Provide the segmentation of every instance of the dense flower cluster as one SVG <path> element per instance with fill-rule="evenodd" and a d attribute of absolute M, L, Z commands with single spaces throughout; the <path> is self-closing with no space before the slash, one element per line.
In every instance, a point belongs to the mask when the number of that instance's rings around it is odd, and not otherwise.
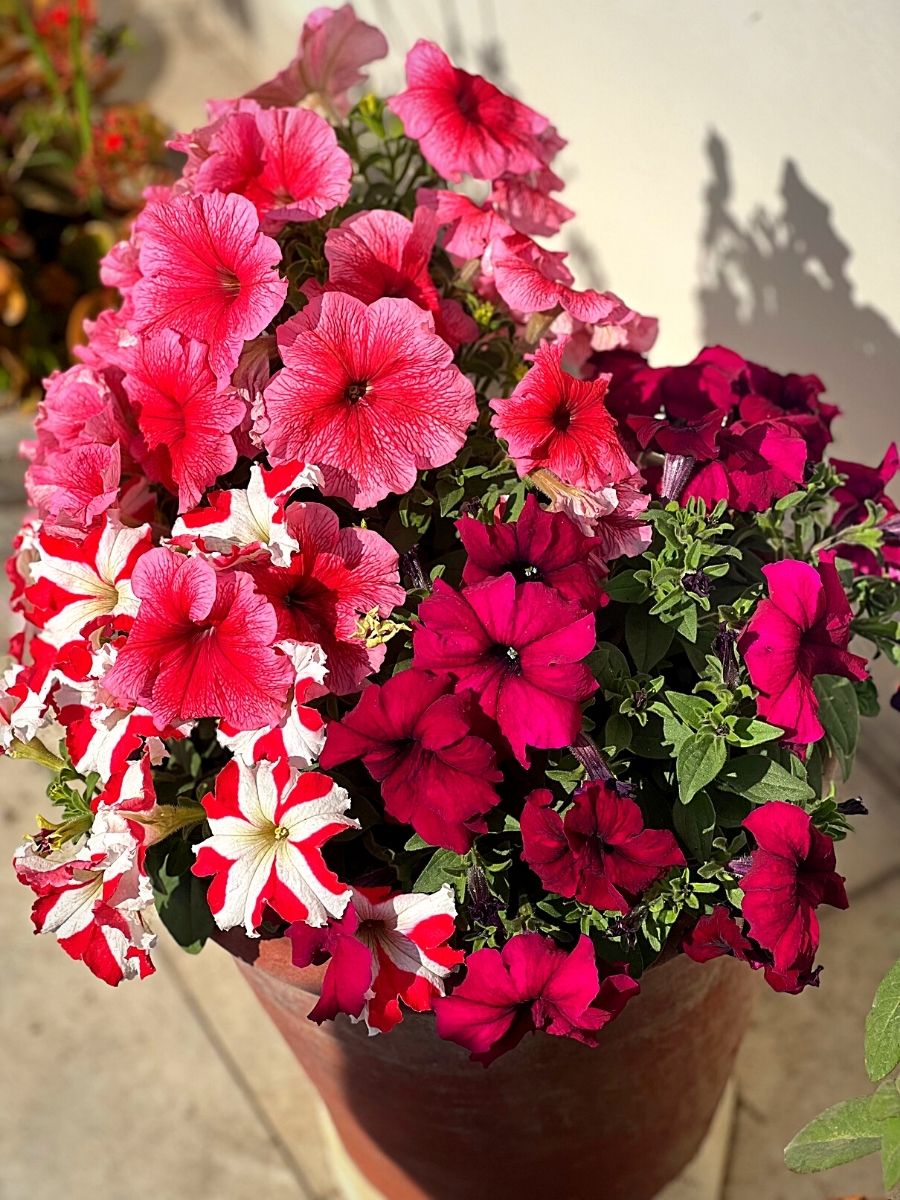
<path fill-rule="evenodd" d="M 824 459 L 836 413 L 815 376 L 779 375 L 716 346 L 681 368 L 648 365 L 657 325 L 612 294 L 578 290 L 562 254 L 538 243 L 570 218 L 552 163 L 563 142 L 546 119 L 421 41 L 408 54 L 406 89 L 386 102 L 347 95 L 385 41 L 346 7 L 312 14 L 286 71 L 246 96 L 210 104 L 208 124 L 174 139 L 185 165 L 174 187 L 151 189 L 130 238 L 109 251 L 102 272 L 122 300 L 97 318 L 79 365 L 48 380 L 28 455 L 29 515 L 8 564 L 20 629 L 13 639 L 0 710 L 2 748 L 51 766 L 50 796 L 63 810 L 16 851 L 18 877 L 35 892 L 34 924 L 110 983 L 151 973 L 151 908 L 186 946 L 228 929 L 248 938 L 288 936 L 297 968 L 325 964 L 313 1021 L 346 1015 L 386 1032 L 409 1010 L 435 1010 L 437 1032 L 487 1063 L 535 1029 L 593 1045 L 664 948 L 702 961 L 725 953 L 746 962 L 784 992 L 817 982 L 818 906 L 847 904 L 833 845 L 849 828 L 831 771 L 850 772 L 859 715 L 877 708 L 865 658 L 848 647 L 855 634 L 897 659 L 900 537 L 885 487 L 898 467 L 894 447 L 878 469 Z"/>

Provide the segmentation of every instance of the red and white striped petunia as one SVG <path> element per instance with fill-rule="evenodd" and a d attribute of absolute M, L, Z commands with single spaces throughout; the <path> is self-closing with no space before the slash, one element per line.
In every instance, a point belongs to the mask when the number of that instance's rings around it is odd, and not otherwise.
<path fill-rule="evenodd" d="M 285 760 L 248 767 L 235 758 L 217 776 L 215 791 L 202 799 L 213 835 L 195 847 L 197 858 L 192 870 L 196 876 L 212 876 L 207 899 L 218 927 L 226 930 L 242 924 L 249 936 L 256 936 L 267 905 L 283 919 L 324 926 L 330 916 L 341 916 L 352 893 L 326 865 L 322 851 L 326 842 L 348 828 L 358 828 L 358 823 L 346 814 L 350 801 L 347 792 L 321 773 L 299 773 Z"/>
<path fill-rule="evenodd" d="M 44 525 L 34 539 L 39 558 L 30 565 L 31 585 L 26 588 L 26 599 L 32 610 L 29 619 L 42 630 L 42 638 L 56 647 L 76 639 L 99 621 L 109 617 L 134 617 L 139 603 L 131 588 L 131 576 L 138 559 L 153 546 L 150 526 L 126 527 L 110 514 L 105 514 L 83 538 L 71 537 Z"/>
<path fill-rule="evenodd" d="M 285 509 L 293 494 L 300 488 L 320 488 L 323 477 L 318 468 L 309 464 L 294 462 L 267 470 L 256 463 L 252 466 L 247 488 L 213 492 L 207 496 L 207 504 L 183 514 L 174 524 L 172 540 L 178 544 L 199 539 L 207 552 L 227 552 L 235 548 L 268 548 L 273 564 L 281 566 L 288 565 L 291 555 L 299 549 L 299 543 L 288 529 L 285 519 Z"/>

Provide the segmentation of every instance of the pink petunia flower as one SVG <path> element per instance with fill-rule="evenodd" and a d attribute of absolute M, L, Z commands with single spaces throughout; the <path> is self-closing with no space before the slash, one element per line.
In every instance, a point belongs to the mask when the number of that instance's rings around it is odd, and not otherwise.
<path fill-rule="evenodd" d="M 282 307 L 287 291 L 287 281 L 279 277 L 277 267 L 282 257 L 278 243 L 260 232 L 258 215 L 252 203 L 243 196 L 215 192 L 201 195 L 178 195 L 166 203 L 150 205 L 139 217 L 141 278 L 133 290 L 135 332 L 151 332 L 166 328 L 207 343 L 212 367 L 218 377 L 226 379 L 236 367 L 244 342 L 260 334 Z"/>
<path fill-rule="evenodd" d="M 207 345 L 165 329 L 154 335 L 140 338 L 123 385 L 136 411 L 138 423 L 149 447 L 155 452 L 154 463 L 164 483 L 178 493 L 180 509 L 196 505 L 206 488 L 235 466 L 237 453 L 232 433 L 242 423 L 246 409 L 242 398 L 217 378 L 209 362 Z"/>
<path fill-rule="evenodd" d="M 353 168 L 349 156 L 338 144 L 333 127 L 319 115 L 305 108 L 260 108 L 243 103 L 240 109 L 222 116 L 204 142 L 203 158 L 191 180 L 192 191 L 238 193 L 252 201 L 266 233 L 278 233 L 287 223 L 315 220 L 345 203 L 349 195 Z"/>
<path fill-rule="evenodd" d="M 501 91 L 488 81 L 455 67 L 445 53 L 434 43 L 419 39 L 406 56 L 407 90 L 389 99 L 389 106 L 403 121 L 407 136 L 418 140 L 423 156 L 446 180 L 459 181 L 463 172 L 481 180 L 494 180 L 506 173 L 518 174 L 541 169 L 543 148 L 538 136 L 549 127 L 547 119 Z"/>
<path fill-rule="evenodd" d="M 41 463 L 32 463 L 26 474 L 26 491 L 29 501 L 43 518 L 50 518 L 54 523 L 84 530 L 117 502 L 121 480 L 121 454 L 119 442 L 109 445 L 77 445 L 70 450 L 54 453 Z"/>
<path fill-rule="evenodd" d="M 566 484 L 594 492 L 633 474 L 636 469 L 623 448 L 616 431 L 616 423 L 605 405 L 607 377 L 602 376 L 590 381 L 577 380 L 562 369 L 563 345 L 544 342 L 537 349 L 533 365 L 508 398 L 497 398 L 490 401 L 495 414 L 492 423 L 497 435 L 506 441 L 520 478 L 539 467 L 547 467 Z"/>
<path fill-rule="evenodd" d="M 346 4 L 336 9 L 325 7 L 316 8 L 306 17 L 294 57 L 287 67 L 270 80 L 247 93 L 247 97 L 265 106 L 303 104 L 345 116 L 351 104 L 346 93 L 366 78 L 359 68 L 388 54 L 388 45 L 381 31 L 357 18 L 351 4 Z"/>
<path fill-rule="evenodd" d="M 438 225 L 447 229 L 442 245 L 448 254 L 463 260 L 479 259 L 493 240 L 513 234 L 514 230 L 495 210 L 490 203 L 478 205 L 464 194 L 445 189 L 433 189 L 421 188 L 416 193 L 418 209 L 427 208 L 435 213 Z"/>
<path fill-rule="evenodd" d="M 494 182 L 491 192 L 490 199 L 500 216 L 509 223 L 514 231 L 531 236 L 551 236 L 558 232 L 564 223 L 574 217 L 575 213 L 550 194 L 563 188 L 563 181 L 548 167 L 543 167 L 538 171 L 533 171 L 523 175 L 511 175 L 502 177 Z"/>
<path fill-rule="evenodd" d="M 414 666 L 453 677 L 457 691 L 471 690 L 484 713 L 495 721 L 520 762 L 527 765 L 527 748 L 548 749 L 569 745 L 582 727 L 580 704 L 599 687 L 582 660 L 593 650 L 596 640 L 594 616 L 563 600 L 543 583 L 518 584 L 509 573 L 457 592 L 439 579 L 431 596 L 421 603 L 413 638 Z"/>
<path fill-rule="evenodd" d="M 386 812 L 394 819 L 409 824 L 426 842 L 464 854 L 471 848 L 474 835 L 487 831 L 483 816 L 500 801 L 493 784 L 502 780 L 491 745 L 474 734 L 466 698 L 449 694 L 449 681 L 412 668 L 387 680 L 383 685 L 366 687 L 355 709 L 329 726 L 320 761 L 326 771 L 352 759 L 361 759 L 372 777 L 379 782 Z"/>
<path fill-rule="evenodd" d="M 464 958 L 463 952 L 445 945 L 455 931 L 456 905 L 451 887 L 447 884 L 433 894 L 392 894 L 388 888 L 354 888 L 343 918 L 322 931 L 295 924 L 287 930 L 292 942 L 292 961 L 299 967 L 330 960 L 322 982 L 321 997 L 308 1016 L 319 1024 L 343 1011 L 354 1020 L 365 1020 L 370 1033 L 388 1032 L 402 1020 L 401 1002 L 416 1012 L 430 1011 L 435 999 L 444 995 L 444 981 Z"/>
<path fill-rule="evenodd" d="M 358 508 L 371 507 L 390 493 L 404 494 L 414 486 L 419 471 L 449 463 L 464 442 L 468 427 L 477 415 L 473 385 L 453 363 L 450 347 L 434 332 L 432 317 L 407 299 L 381 299 L 369 306 L 349 295 L 327 292 L 278 329 L 279 344 L 285 365 L 264 391 L 265 419 L 258 430 L 274 466 L 298 459 L 315 461 L 323 470 L 325 494 L 341 496 Z"/>
<path fill-rule="evenodd" d="M 820 740 L 825 732 L 818 716 L 819 705 L 812 684 L 818 674 L 837 675 L 858 681 L 869 677 L 865 659 L 848 651 L 852 613 L 833 561 L 822 559 L 818 570 L 804 561 L 784 560 L 762 568 L 768 585 L 768 599 L 761 599 L 737 645 L 746 663 L 752 684 L 758 689 L 757 709 L 761 718 L 783 729 L 788 740 L 801 746 Z"/>
<path fill-rule="evenodd" d="M 556 945 L 551 938 L 535 933 L 520 933 L 508 940 L 501 950 L 486 948 L 470 953 L 466 959 L 466 977 L 448 997 L 434 1000 L 437 1033 L 443 1038 L 456 1042 L 472 1052 L 470 1057 L 486 1066 L 517 1045 L 526 1034 L 540 1029 L 554 1036 L 568 1037 L 589 1046 L 596 1046 L 600 1030 L 613 1019 L 639 989 L 638 982 L 624 973 L 614 973 L 600 981 L 593 944 L 583 934 L 570 952 Z"/>
<path fill-rule="evenodd" d="M 352 894 L 324 862 L 323 845 L 348 828 L 358 828 L 358 823 L 346 815 L 350 801 L 347 793 L 326 776 L 313 772 L 299 773 L 283 761 L 277 763 L 263 762 L 251 768 L 233 759 L 217 775 L 215 791 L 203 797 L 212 835 L 195 847 L 194 876 L 213 876 L 206 896 L 217 926 L 226 930 L 242 924 L 248 936 L 257 937 L 267 905 L 283 919 L 323 927 L 331 916 L 340 917 Z"/>
<path fill-rule="evenodd" d="M 634 900 L 671 868 L 685 865 L 685 858 L 669 830 L 645 829 L 640 808 L 631 798 L 619 794 L 613 782 L 592 781 L 579 788 L 563 817 L 553 807 L 553 794 L 546 788 L 530 793 L 521 816 L 523 857 L 548 890 L 600 909 L 628 913 Z"/>
<path fill-rule="evenodd" d="M 591 560 L 599 544 L 596 539 L 584 535 L 567 515 L 545 512 L 532 492 L 528 496 L 516 521 L 497 521 L 488 526 L 472 517 L 463 517 L 455 523 L 467 554 L 462 581 L 470 585 L 511 572 L 519 582 L 541 582 L 557 591 L 561 597 L 591 611 L 596 610 L 605 602 L 598 571 Z"/>
<path fill-rule="evenodd" d="M 321 644 L 327 657 L 329 690 L 341 695 L 358 691 L 364 678 L 380 666 L 385 654 L 385 645 L 367 647 L 358 630 L 359 619 L 374 610 L 384 619 L 405 599 L 405 591 L 399 584 L 398 555 L 388 542 L 372 530 L 340 526 L 338 517 L 324 505 L 310 503 L 290 507 L 286 530 L 301 546 L 284 568 L 262 559 L 236 564 L 250 573 L 258 591 L 270 601 L 276 617 L 278 637 Z"/>
<path fill-rule="evenodd" d="M 744 825 L 756 841 L 757 848 L 752 854 L 750 868 L 739 882 L 744 894 L 742 910 L 754 939 L 773 954 L 775 971 L 787 971 L 812 963 L 819 943 L 819 927 L 815 909 L 823 903 L 842 909 L 849 907 L 843 877 L 836 873 L 833 841 L 815 828 L 810 815 L 794 805 L 775 800 L 762 805 L 746 818 Z"/>
<path fill-rule="evenodd" d="M 141 602 L 133 627 L 111 670 L 103 677 L 103 685 L 121 708 L 144 705 L 161 725 L 205 717 L 221 717 L 235 727 L 251 729 L 280 722 L 292 673 L 289 661 L 271 647 L 277 636 L 277 618 L 269 602 L 255 592 L 250 576 L 237 572 L 219 573 L 203 558 L 183 556 L 167 549 L 154 549 L 141 556 L 132 576 L 132 589 Z"/>
<path fill-rule="evenodd" d="M 438 229 L 437 218 L 429 208 L 416 208 L 412 222 L 401 214 L 386 210 L 377 210 L 355 214 L 326 234 L 325 255 L 329 263 L 328 290 L 344 292 L 370 304 L 381 298 L 406 298 L 433 314 L 436 332 L 454 348 L 464 341 L 473 341 L 478 332 L 477 325 L 464 312 L 458 302 L 442 298 L 429 274 L 429 263 Z"/>

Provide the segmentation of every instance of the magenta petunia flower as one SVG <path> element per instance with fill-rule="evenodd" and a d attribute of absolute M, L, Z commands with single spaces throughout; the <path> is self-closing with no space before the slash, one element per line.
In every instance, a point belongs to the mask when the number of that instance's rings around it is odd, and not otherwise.
<path fill-rule="evenodd" d="M 136 410 L 139 426 L 155 456 L 154 465 L 163 483 L 178 494 L 180 509 L 189 509 L 198 502 L 204 491 L 234 467 L 238 457 L 232 433 L 246 416 L 246 405 L 236 392 L 218 380 L 209 363 L 207 346 L 190 338 L 183 338 L 169 329 L 156 334 L 140 338 L 124 381 L 125 390 Z"/>
<path fill-rule="evenodd" d="M 703 963 L 722 956 L 732 956 L 741 961 L 751 961 L 754 953 L 753 945 L 744 935 L 728 907 L 724 905 L 717 905 L 712 912 L 701 917 L 682 941 L 682 949 L 692 960 Z"/>
<path fill-rule="evenodd" d="M 492 240 L 515 233 L 512 227 L 498 214 L 490 203 L 477 204 L 464 194 L 446 189 L 431 189 L 421 188 L 416 191 L 417 205 L 435 212 L 438 225 L 446 229 L 443 240 L 443 246 L 447 253 L 463 260 L 480 258 Z"/>
<path fill-rule="evenodd" d="M 286 512 L 286 534 L 300 546 L 283 567 L 261 556 L 236 561 L 237 568 L 250 573 L 259 593 L 270 601 L 277 623 L 278 638 L 317 643 L 325 650 L 328 673 L 328 689 L 341 695 L 358 691 L 364 678 L 380 667 L 386 653 L 384 644 L 368 648 L 357 630 L 359 619 L 374 610 L 384 619 L 405 599 L 405 592 L 399 583 L 398 555 L 391 545 L 375 531 L 340 525 L 338 516 L 324 505 L 312 503 L 291 505 Z"/>
<path fill-rule="evenodd" d="M 709 508 L 724 499 L 730 508 L 743 512 L 761 512 L 770 508 L 774 501 L 796 490 L 803 482 L 807 456 L 807 445 L 800 433 L 786 421 L 771 420 L 749 425 L 738 422 L 721 431 L 718 436 L 718 460 L 702 465 L 681 492 L 682 502 L 692 497 L 702 498 Z"/>
<path fill-rule="evenodd" d="M 431 596 L 419 606 L 420 621 L 413 634 L 414 664 L 421 669 L 452 675 L 457 691 L 471 690 L 484 713 L 496 721 L 520 763 L 527 764 L 527 748 L 548 749 L 569 745 L 582 727 L 580 704 L 597 690 L 598 684 L 582 661 L 596 646 L 595 617 L 561 598 L 543 583 L 518 584 L 510 573 L 457 592 L 439 579 Z"/>
<path fill-rule="evenodd" d="M 150 204 L 137 221 L 141 278 L 134 287 L 132 324 L 137 333 L 167 328 L 208 343 L 212 368 L 220 378 L 228 377 L 237 365 L 243 343 L 261 333 L 283 305 L 288 283 L 276 271 L 282 255 L 278 243 L 260 232 L 258 215 L 252 203 L 243 196 L 215 192 L 201 195 L 179 195 L 164 203 Z"/>
<path fill-rule="evenodd" d="M 132 590 L 141 602 L 132 629 L 111 670 L 102 679 L 103 686 L 122 709 L 139 704 L 151 711 L 160 727 L 202 717 L 220 717 L 239 729 L 253 729 L 280 722 L 293 675 L 290 660 L 271 648 L 277 634 L 276 615 L 267 600 L 256 593 L 249 575 L 217 572 L 208 561 L 159 548 L 141 555 L 132 575 Z"/>
<path fill-rule="evenodd" d="M 350 190 L 352 166 L 349 156 L 338 144 L 333 127 L 319 115 L 305 108 L 260 108 L 246 103 L 238 110 L 226 114 L 215 123 L 203 149 L 204 157 L 192 179 L 193 191 L 237 193 L 253 201 L 265 232 L 278 233 L 286 223 L 316 220 L 347 201 Z"/>
<path fill-rule="evenodd" d="M 407 135 L 418 140 L 423 156 L 444 178 L 457 182 L 464 173 L 483 180 L 494 180 L 506 173 L 518 174 L 542 168 L 544 149 L 539 137 L 550 123 L 529 107 L 507 95 L 481 76 L 472 75 L 456 67 L 435 43 L 419 39 L 406 56 L 407 90 L 391 98 L 388 106 L 402 119 Z"/>
<path fill-rule="evenodd" d="M 381 299 L 369 306 L 343 293 L 325 293 L 278 329 L 279 345 L 285 366 L 265 389 L 260 435 L 274 466 L 297 459 L 314 462 L 322 468 L 325 494 L 340 496 L 359 508 L 370 507 L 391 493 L 403 494 L 414 486 L 418 471 L 449 463 L 464 442 L 468 427 L 477 415 L 473 385 L 453 363 L 449 345 L 435 333 L 432 317 L 407 299 Z"/>
<path fill-rule="evenodd" d="M 448 694 L 449 680 L 411 668 L 377 686 L 366 687 L 355 709 L 328 727 L 326 743 L 319 760 L 326 771 L 351 759 L 360 758 L 373 778 L 379 781 L 386 812 L 396 820 L 409 824 L 426 842 L 465 854 L 471 847 L 474 834 L 487 831 L 483 816 L 500 800 L 493 785 L 502 779 L 491 745 L 474 734 L 465 698 Z"/>
<path fill-rule="evenodd" d="M 614 1018 L 639 988 L 638 982 L 623 972 L 612 974 L 600 981 L 594 948 L 589 938 L 583 934 L 570 952 L 539 933 L 520 933 L 511 938 L 501 949 L 483 948 L 466 957 L 466 977 L 449 996 L 433 1000 L 438 1035 L 466 1047 L 474 1060 L 487 1065 L 516 1046 L 527 1033 L 541 1029 L 554 1036 L 568 1037 L 590 1046 L 596 1045 L 600 1030 Z"/>
<path fill-rule="evenodd" d="M 572 805 L 562 817 L 553 807 L 553 794 L 546 788 L 530 793 L 521 816 L 523 856 L 548 890 L 603 910 L 629 912 L 631 902 L 671 868 L 685 865 L 685 858 L 669 830 L 645 829 L 640 808 L 631 798 L 619 794 L 613 781 L 591 781 L 575 792 Z"/>
<path fill-rule="evenodd" d="M 520 478 L 539 467 L 547 467 L 567 484 L 594 492 L 633 474 L 636 469 L 626 453 L 617 434 L 615 421 L 605 405 L 608 377 L 602 376 L 590 381 L 575 379 L 562 368 L 563 345 L 542 342 L 534 357 L 534 364 L 509 397 L 490 400 L 495 414 L 491 423 L 499 436 L 506 441 Z"/>
<path fill-rule="evenodd" d="M 900 459 L 896 444 L 892 442 L 878 467 L 871 467 L 851 461 L 833 459 L 830 464 L 846 477 L 845 482 L 835 490 L 834 497 L 840 505 L 832 523 L 838 529 L 864 520 L 867 514 L 866 501 L 870 501 L 886 509 L 885 522 L 894 519 L 891 524 L 896 524 L 897 506 L 886 490 L 900 467 Z M 900 579 L 900 548 L 895 532 L 895 537 L 887 537 L 881 551 L 884 567 L 876 553 L 866 547 L 842 544 L 836 551 L 837 556 L 851 561 L 858 573 L 878 575 L 885 573 L 896 579 Z"/>
<path fill-rule="evenodd" d="M 788 740 L 801 746 L 820 740 L 825 731 L 818 717 L 818 702 L 812 684 L 818 674 L 837 675 L 858 681 L 869 677 L 865 659 L 848 651 L 852 613 L 833 562 L 823 558 L 818 569 L 802 561 L 784 560 L 762 568 L 768 585 L 768 599 L 761 599 L 737 645 L 746 663 L 752 684 L 758 689 L 757 708 L 761 718 L 783 729 Z"/>
<path fill-rule="evenodd" d="M 470 585 L 511 572 L 518 582 L 541 582 L 557 591 L 561 597 L 591 611 L 600 607 L 605 601 L 598 570 L 591 560 L 599 544 L 599 539 L 588 537 L 563 513 L 551 513 L 543 510 L 534 494 L 529 494 L 518 518 L 514 521 L 485 524 L 471 517 L 464 517 L 455 522 L 468 557 L 463 572 L 463 582 Z"/>
<path fill-rule="evenodd" d="M 815 909 L 823 903 L 842 909 L 849 907 L 843 877 L 836 873 L 833 841 L 814 827 L 811 816 L 798 807 L 781 801 L 763 804 L 746 818 L 744 825 L 756 841 L 757 847 L 751 857 L 752 865 L 739 882 L 744 894 L 742 909 L 752 936 L 762 947 L 772 953 L 776 972 L 789 972 L 799 967 L 806 969 L 813 962 L 819 941 L 819 927 Z"/>

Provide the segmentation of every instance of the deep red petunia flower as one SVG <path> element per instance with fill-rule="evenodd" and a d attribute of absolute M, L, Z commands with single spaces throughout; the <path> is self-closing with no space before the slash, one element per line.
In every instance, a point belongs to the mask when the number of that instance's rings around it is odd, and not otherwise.
<path fill-rule="evenodd" d="M 702 963 L 723 956 L 732 956 L 741 961 L 751 961 L 754 953 L 753 945 L 744 934 L 727 906 L 718 904 L 712 912 L 701 917 L 682 941 L 682 949 L 692 960 Z"/>
<path fill-rule="evenodd" d="M 815 909 L 823 903 L 842 909 L 849 907 L 843 878 L 835 871 L 834 842 L 814 827 L 811 816 L 798 807 L 781 801 L 765 803 L 747 817 L 743 824 L 757 842 L 749 871 L 739 880 L 744 896 L 742 909 L 753 938 L 773 955 L 775 971 L 784 972 L 812 964 L 819 941 L 819 927 Z"/>
<path fill-rule="evenodd" d="M 737 645 L 745 660 L 752 684 L 758 689 L 757 707 L 760 717 L 784 730 L 787 740 L 804 746 L 821 739 L 825 731 L 818 717 L 819 704 L 813 688 L 814 677 L 822 673 L 861 681 L 869 676 L 865 659 L 848 651 L 852 613 L 835 566 L 823 557 L 818 570 L 807 563 L 787 559 L 762 568 L 768 585 L 768 599 L 761 599 Z"/>
<path fill-rule="evenodd" d="M 720 431 L 718 438 L 718 460 L 703 464 L 681 492 L 682 503 L 692 497 L 702 498 L 710 508 L 723 499 L 731 509 L 741 512 L 764 512 L 777 500 L 797 489 L 803 482 L 807 457 L 807 444 L 794 427 L 785 421 L 770 420 L 750 425 L 738 422 Z"/>
<path fill-rule="evenodd" d="M 629 912 L 631 901 L 671 868 L 685 865 L 685 858 L 670 830 L 645 829 L 640 808 L 631 798 L 619 794 L 614 782 L 591 781 L 575 792 L 572 805 L 562 817 L 553 807 L 553 794 L 545 788 L 531 793 L 521 815 L 523 856 L 548 890 L 603 910 Z"/>
<path fill-rule="evenodd" d="M 433 1000 L 438 1035 L 468 1048 L 472 1059 L 487 1065 L 516 1046 L 527 1033 L 541 1029 L 554 1036 L 568 1037 L 589 1046 L 596 1045 L 600 1030 L 614 1018 L 639 988 L 638 982 L 623 972 L 612 974 L 600 981 L 594 948 L 589 938 L 583 934 L 570 952 L 557 945 L 551 938 L 535 933 L 520 933 L 511 938 L 501 949 L 483 948 L 466 957 L 466 977 L 449 996 Z"/>
<path fill-rule="evenodd" d="M 391 98 L 388 106 L 401 118 L 407 135 L 418 140 L 423 156 L 444 178 L 457 182 L 463 172 L 481 180 L 494 180 L 506 173 L 520 174 L 543 167 L 543 146 L 538 136 L 548 128 L 549 122 L 529 107 L 507 95 L 485 79 L 456 68 L 444 52 L 434 43 L 419 39 L 406 56 L 407 90 Z"/>
<path fill-rule="evenodd" d="M 508 398 L 492 399 L 491 404 L 495 414 L 492 423 L 498 435 L 506 441 L 520 477 L 539 467 L 547 467 L 565 483 L 594 492 L 633 474 L 637 470 L 626 454 L 616 431 L 616 423 L 605 405 L 608 377 L 602 376 L 590 381 L 575 379 L 562 368 L 563 345 L 543 342 L 537 349 L 533 365 Z"/>
<path fill-rule="evenodd" d="M 867 515 L 866 500 L 885 508 L 885 520 L 896 518 L 898 507 L 885 490 L 900 469 L 900 458 L 896 444 L 891 443 L 878 467 L 870 467 L 852 461 L 833 459 L 830 464 L 847 478 L 833 493 L 840 507 L 834 517 L 833 524 L 837 529 L 863 521 Z M 851 561 L 859 573 L 879 575 L 885 571 L 877 554 L 865 547 L 845 544 L 837 548 L 836 555 Z M 896 579 L 900 579 L 900 550 L 895 537 L 882 546 L 882 554 L 887 573 Z"/>
<path fill-rule="evenodd" d="M 592 612 L 604 603 L 604 594 L 597 569 L 591 560 L 602 539 L 586 536 L 564 513 L 551 513 L 542 509 L 536 497 L 530 493 L 517 520 L 486 525 L 474 518 L 464 517 L 455 522 L 468 556 L 463 572 L 463 581 L 470 585 L 511 572 L 519 583 L 540 582 L 554 589 L 564 599 Z"/>
<path fill-rule="evenodd" d="M 252 203 L 240 195 L 215 192 L 201 195 L 179 195 L 166 202 L 148 205 L 137 221 L 141 278 L 134 287 L 131 324 L 137 333 L 168 328 L 207 343 L 213 369 L 220 378 L 228 377 L 237 365 L 243 343 L 261 333 L 283 305 L 288 283 L 276 271 L 282 255 L 278 243 L 260 232 L 258 215 Z"/>
<path fill-rule="evenodd" d="M 234 467 L 238 456 L 232 433 L 246 416 L 246 405 L 234 390 L 222 385 L 209 365 L 207 345 L 189 338 L 182 338 L 171 330 L 140 338 L 123 384 L 137 412 L 138 424 L 150 448 L 156 452 L 154 464 L 166 485 L 177 491 L 181 511 L 195 506 L 206 489 Z"/>
<path fill-rule="evenodd" d="M 527 747 L 550 749 L 570 744 L 582 726 L 580 703 L 596 691 L 598 685 L 582 661 L 596 644 L 594 616 L 561 599 L 552 589 L 541 583 L 517 584 L 511 573 L 456 592 L 439 578 L 431 596 L 421 604 L 413 641 L 415 667 L 453 676 L 457 691 L 472 690 L 481 709 L 496 722 L 520 763 L 527 764 Z"/>
<path fill-rule="evenodd" d="M 449 345 L 434 332 L 432 316 L 407 299 L 381 299 L 369 306 L 343 293 L 325 293 L 278 329 L 278 340 L 285 366 L 264 390 L 265 418 L 259 430 L 273 466 L 297 459 L 314 462 L 323 469 L 325 494 L 341 496 L 359 508 L 370 507 L 391 493 L 403 494 L 414 486 L 418 471 L 446 464 L 456 455 L 477 412 L 473 385 L 453 363 Z"/>
<path fill-rule="evenodd" d="M 270 603 L 255 592 L 249 575 L 218 572 L 207 561 L 160 548 L 146 552 L 135 566 L 131 587 L 141 602 L 134 625 L 111 670 L 103 677 L 103 685 L 120 707 L 146 706 L 161 727 L 197 718 L 220 717 L 239 729 L 253 729 L 280 722 L 292 676 L 291 661 L 271 648 L 277 636 L 277 619 Z"/>
<path fill-rule="evenodd" d="M 236 568 L 250 573 L 258 591 L 270 601 L 277 621 L 277 637 L 320 644 L 325 651 L 328 670 L 327 687 L 340 695 L 360 690 L 363 679 L 380 666 L 385 656 L 385 645 L 368 648 L 356 629 L 360 618 L 374 610 L 384 619 L 406 596 L 399 583 L 398 554 L 387 541 L 372 530 L 340 525 L 337 515 L 323 504 L 292 504 L 286 511 L 286 534 L 300 546 L 283 567 L 263 557 L 236 561 Z"/>
<path fill-rule="evenodd" d="M 379 781 L 387 814 L 411 826 L 426 842 L 464 854 L 471 848 L 474 834 L 487 830 L 483 817 L 500 800 L 492 785 L 502 780 L 491 745 L 473 733 L 466 699 L 448 694 L 449 680 L 410 668 L 381 685 L 366 687 L 355 709 L 338 722 L 330 723 L 320 761 L 326 771 L 351 759 L 360 758 L 373 778 Z"/>

